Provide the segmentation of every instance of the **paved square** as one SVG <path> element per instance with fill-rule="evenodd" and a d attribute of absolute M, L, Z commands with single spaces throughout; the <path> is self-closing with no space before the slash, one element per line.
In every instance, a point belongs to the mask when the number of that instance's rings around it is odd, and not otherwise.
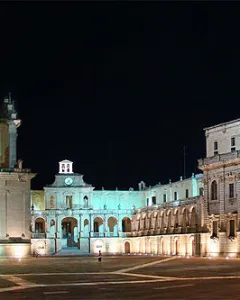
<path fill-rule="evenodd" d="M 12 259 L 10 260 L 4 259 L 0 260 L 1 269 L 0 284 L 0 299 L 115 299 L 135 299 L 133 298 L 148 299 L 237 299 L 240 292 L 240 259 L 230 259 L 186 258 L 151 256 L 106 256 L 100 264 L 95 257 L 67 257 L 50 258 L 45 257 L 24 259 L 20 261 Z"/>

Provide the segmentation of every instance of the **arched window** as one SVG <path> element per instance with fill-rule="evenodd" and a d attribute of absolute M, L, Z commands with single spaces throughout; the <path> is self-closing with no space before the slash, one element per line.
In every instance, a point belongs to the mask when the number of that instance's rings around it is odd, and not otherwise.
<path fill-rule="evenodd" d="M 217 182 L 214 180 L 211 185 L 211 200 L 217 200 Z"/>

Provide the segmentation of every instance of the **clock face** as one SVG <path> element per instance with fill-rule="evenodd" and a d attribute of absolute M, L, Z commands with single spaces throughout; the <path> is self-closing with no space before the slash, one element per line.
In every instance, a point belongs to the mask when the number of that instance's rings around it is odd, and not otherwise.
<path fill-rule="evenodd" d="M 70 185 L 72 184 L 73 180 L 71 177 L 67 177 L 65 180 L 65 184 Z"/>

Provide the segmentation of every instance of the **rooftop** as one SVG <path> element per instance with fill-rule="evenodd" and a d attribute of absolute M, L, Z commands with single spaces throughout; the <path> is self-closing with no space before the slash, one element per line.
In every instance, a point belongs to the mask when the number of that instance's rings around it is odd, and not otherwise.
<path fill-rule="evenodd" d="M 211 129 L 219 127 L 226 125 L 232 124 L 235 123 L 240 122 L 240 118 L 226 122 L 221 123 L 217 125 L 212 126 L 204 128 L 205 131 Z"/>

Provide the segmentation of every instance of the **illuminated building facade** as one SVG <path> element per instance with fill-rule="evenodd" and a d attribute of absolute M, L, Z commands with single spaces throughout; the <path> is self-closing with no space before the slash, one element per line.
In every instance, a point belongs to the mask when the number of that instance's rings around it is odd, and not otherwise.
<path fill-rule="evenodd" d="M 72 162 L 66 160 L 59 163 L 59 171 L 53 184 L 45 187 L 44 191 L 32 191 L 32 202 L 34 206 L 32 213 L 32 250 L 46 254 L 60 253 L 68 249 L 76 247 L 80 253 L 96 253 L 100 249 L 104 253 L 130 253 L 174 255 L 225 256 L 239 256 L 240 250 L 239 225 L 240 203 L 240 119 L 210 127 L 205 129 L 206 141 L 206 157 L 198 161 L 199 168 L 204 174 L 198 174 L 186 179 L 181 179 L 177 182 L 171 182 L 150 187 L 146 187 L 144 182 L 140 182 L 138 192 L 131 189 L 127 191 L 95 191 L 93 187 L 83 181 L 82 175 L 73 173 L 73 167 Z"/>
<path fill-rule="evenodd" d="M 104 253 L 123 253 L 136 251 L 139 252 L 137 245 L 139 239 L 135 237 L 136 235 L 136 212 L 140 211 L 151 211 L 156 208 L 168 205 L 174 199 L 174 205 L 179 206 L 184 201 L 180 200 L 186 198 L 185 202 L 194 203 L 194 199 L 203 191 L 202 178 L 201 174 L 183 180 L 182 178 L 177 182 L 167 184 L 163 185 L 159 184 L 152 187 L 146 187 L 144 182 L 139 182 L 139 190 L 136 191 L 131 188 L 124 191 L 117 190 L 112 191 L 106 190 L 94 190 L 93 186 L 84 182 L 83 175 L 73 172 L 73 163 L 68 160 L 64 160 L 59 163 L 59 171 L 55 178 L 54 183 L 45 187 L 43 191 L 32 191 L 32 222 L 31 226 L 32 230 L 32 252 L 43 254 L 51 254 L 56 253 L 63 254 L 72 253 L 76 254 L 93 253 L 97 253 L 100 249 Z M 155 235 L 158 233 L 154 231 L 144 229 L 143 237 L 150 234 Z M 144 221 L 142 213 L 141 221 L 144 226 L 149 227 L 148 220 Z"/>
<path fill-rule="evenodd" d="M 139 190 L 96 190 L 92 185 L 85 182 L 82 175 L 74 172 L 73 163 L 68 160 L 59 161 L 59 169 L 54 182 L 46 187 L 41 191 L 30 191 L 30 180 L 35 176 L 30 169 L 22 168 L 22 160 L 17 159 L 16 151 L 17 129 L 21 123 L 18 117 L 14 102 L 10 95 L 4 101 L 0 123 L 0 256 L 24 256 L 36 252 L 43 255 L 50 254 L 81 254 L 96 253 L 100 250 L 104 253 L 127 253 L 214 256 L 239 256 L 240 250 L 240 224 L 239 220 L 240 208 L 240 119 L 205 128 L 206 140 L 206 158 L 199 159 L 198 165 L 203 174 L 198 174 L 186 179 L 180 177 L 179 181 L 147 187 L 144 182 L 139 182 Z"/>
<path fill-rule="evenodd" d="M 0 127 L 0 256 L 13 256 L 21 257 L 30 254 L 31 246 L 31 239 L 30 222 L 31 218 L 30 213 L 30 181 L 35 176 L 30 169 L 26 169 L 22 168 L 22 160 L 17 160 L 16 151 L 17 129 L 20 126 L 21 122 L 18 118 L 14 102 L 9 94 L 9 97 L 4 99 L 3 108 L 1 112 Z"/>

